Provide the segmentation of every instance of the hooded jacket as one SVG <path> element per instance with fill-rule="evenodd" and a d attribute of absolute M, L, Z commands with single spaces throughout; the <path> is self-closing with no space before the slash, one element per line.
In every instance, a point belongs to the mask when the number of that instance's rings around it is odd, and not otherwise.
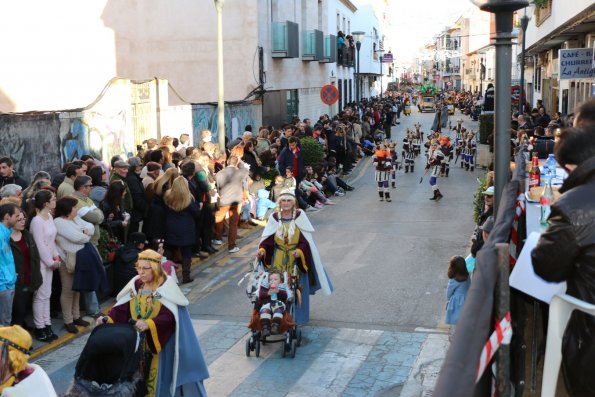
<path fill-rule="evenodd" d="M 10 290 L 14 289 L 17 277 L 15 267 L 14 259 L 11 248 L 10 241 L 11 230 L 1 223 L 0 224 L 0 291 Z"/>

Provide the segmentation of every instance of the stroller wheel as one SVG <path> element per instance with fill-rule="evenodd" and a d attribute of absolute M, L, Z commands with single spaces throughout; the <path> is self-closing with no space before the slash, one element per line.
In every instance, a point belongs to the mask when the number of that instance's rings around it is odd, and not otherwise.
<path fill-rule="evenodd" d="M 260 353 L 260 347 L 261 345 L 260 340 L 256 339 L 255 344 L 255 356 L 258 357 L 259 357 Z"/>
<path fill-rule="evenodd" d="M 296 351 L 297 347 L 297 342 L 296 340 L 292 340 L 291 345 L 290 356 L 291 358 L 295 358 Z"/>
<path fill-rule="evenodd" d="M 250 343 L 251 338 L 246 340 L 246 356 L 249 357 L 250 357 L 250 353 L 252 349 L 251 348 L 251 341 Z"/>
<path fill-rule="evenodd" d="M 283 358 L 285 358 L 290 346 L 289 345 L 287 341 L 284 341 L 283 343 L 282 350 L 281 354 Z"/>
<path fill-rule="evenodd" d="M 301 347 L 302 341 L 302 333 L 300 329 L 298 327 L 296 330 L 296 340 L 298 348 L 300 345 Z"/>

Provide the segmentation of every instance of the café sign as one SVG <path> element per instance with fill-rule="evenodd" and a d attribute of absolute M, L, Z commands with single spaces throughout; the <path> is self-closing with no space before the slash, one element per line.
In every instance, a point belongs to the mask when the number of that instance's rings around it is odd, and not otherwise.
<path fill-rule="evenodd" d="M 595 76 L 594 59 L 594 48 L 576 48 L 574 49 L 564 49 L 560 50 L 559 59 L 560 64 L 559 73 L 560 80 L 569 79 L 593 78 Z"/>

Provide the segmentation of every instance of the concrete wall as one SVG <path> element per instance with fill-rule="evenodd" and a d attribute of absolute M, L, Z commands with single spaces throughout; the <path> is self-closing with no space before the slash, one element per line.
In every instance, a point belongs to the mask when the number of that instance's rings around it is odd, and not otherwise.
<path fill-rule="evenodd" d="M 98 0 L 90 2 L 71 0 L 58 0 L 50 2 L 0 2 L 0 35 L 11 39 L 3 41 L 3 53 L 12 55 L 0 61 L 0 112 L 18 112 L 36 110 L 54 110 L 80 108 L 89 105 L 114 76 L 135 80 L 151 79 L 156 76 L 168 80 L 186 101 L 195 103 L 217 101 L 216 35 L 216 13 L 213 1 L 171 0 L 122 1 L 114 0 Z M 226 100 L 241 100 L 257 85 L 252 75 L 258 71 L 258 63 L 253 63 L 257 45 L 257 1 L 226 0 L 223 12 L 225 59 Z M 172 97 L 172 104 L 182 104 L 181 100 Z"/>

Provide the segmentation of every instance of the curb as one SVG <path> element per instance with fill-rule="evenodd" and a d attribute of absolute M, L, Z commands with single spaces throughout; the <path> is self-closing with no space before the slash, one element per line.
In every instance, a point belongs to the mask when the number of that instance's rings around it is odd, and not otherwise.
<path fill-rule="evenodd" d="M 61 347 L 80 336 L 92 331 L 94 327 L 94 319 L 89 327 L 76 327 L 80 330 L 77 334 L 67 333 L 51 343 L 48 343 L 32 351 L 30 356 L 30 360 L 35 360 Z M 203 259 L 197 258 L 192 258 L 191 270 L 191 274 L 196 271 L 202 271 L 216 267 L 219 262 L 225 257 L 231 255 L 227 251 L 225 242 L 220 247 L 218 252 L 211 255 L 207 258 Z M 367 168 L 367 158 L 362 158 L 352 170 L 351 173 L 344 177 L 346 181 L 353 182 L 359 180 Z M 256 226 L 251 229 L 238 229 L 238 240 L 244 240 L 249 239 L 255 235 L 262 233 L 263 226 Z M 115 302 L 115 298 L 110 298 L 100 305 L 100 310 L 105 313 L 110 309 Z M 183 285 L 193 288 L 192 283 Z M 355 170 L 361 167 L 357 174 Z"/>

